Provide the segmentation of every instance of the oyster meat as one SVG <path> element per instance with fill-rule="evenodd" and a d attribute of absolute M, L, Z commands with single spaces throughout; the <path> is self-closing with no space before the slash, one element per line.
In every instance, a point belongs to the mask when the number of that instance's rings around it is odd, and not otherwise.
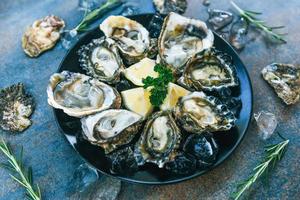
<path fill-rule="evenodd" d="M 60 32 L 65 26 L 65 24 L 63 20 L 56 16 L 52 15 L 50 15 L 36 21 L 26 30 L 22 38 L 22 46 L 26 54 L 31 57 L 36 57 L 43 52 L 53 47 L 56 43 L 60 37 Z"/>
<path fill-rule="evenodd" d="M 237 86 L 239 83 L 236 72 L 235 66 L 233 66 L 231 57 L 228 55 L 213 48 L 210 48 L 198 53 L 188 61 L 185 68 L 182 76 L 178 82 L 191 88 L 198 90 L 202 90 L 209 91 L 218 90 L 229 87 Z"/>
<path fill-rule="evenodd" d="M 100 146 L 103 148 L 106 154 L 112 152 L 120 146 L 127 144 L 133 139 L 138 132 L 142 124 L 142 117 L 136 113 L 123 109 L 109 109 L 96 114 L 81 119 L 82 128 L 84 137 L 93 144 Z"/>
<path fill-rule="evenodd" d="M 115 46 L 114 41 L 108 38 L 100 37 L 102 38 L 92 40 L 89 44 L 82 46 L 78 52 L 80 59 L 79 58 L 80 65 L 87 73 L 89 75 L 102 81 L 109 83 L 117 83 L 120 79 L 120 74 L 123 68 L 123 64 L 121 59 L 118 53 L 117 47 Z"/>
<path fill-rule="evenodd" d="M 135 21 L 122 16 L 110 16 L 103 21 L 100 25 L 100 29 L 102 30 L 106 37 L 110 38 L 114 40 L 122 55 L 124 59 L 128 65 L 135 63 L 145 57 L 148 51 L 150 43 L 149 33 L 146 28 L 142 26 L 142 25 Z"/>
<path fill-rule="evenodd" d="M 263 78 L 272 86 L 277 94 L 287 105 L 294 104 L 299 100 L 300 94 L 300 66 L 298 65 L 286 64 L 272 63 L 264 68 L 262 71 Z"/>
<path fill-rule="evenodd" d="M 163 63 L 167 65 L 176 71 L 181 72 L 188 59 L 204 49 L 210 48 L 213 44 L 214 36 L 211 30 L 207 28 L 206 24 L 199 20 L 187 18 L 178 14 L 171 12 L 165 19 L 163 25 L 162 30 L 160 34 L 158 44 L 160 57 Z"/>
<path fill-rule="evenodd" d="M 193 134 L 188 137 L 184 145 L 183 149 L 185 153 L 196 158 L 197 162 L 197 167 L 201 169 L 211 166 L 216 160 L 216 159 L 218 152 L 218 146 L 216 142 L 210 133 L 204 133 L 202 134 Z"/>
<path fill-rule="evenodd" d="M 164 14 L 165 15 L 170 13 L 171 12 L 175 12 L 180 14 L 184 13 L 187 7 L 187 1 L 185 0 L 153 0 L 154 6 L 155 4 L 156 9 L 160 14 Z"/>
<path fill-rule="evenodd" d="M 228 109 L 226 105 L 222 104 L 218 99 L 212 96 L 208 96 L 201 92 L 193 92 L 188 95 L 181 98 L 174 109 L 174 114 L 176 119 L 179 123 L 187 132 L 196 133 L 201 133 L 205 131 L 223 131 L 231 129 L 234 126 L 236 119 L 233 113 Z"/>
<path fill-rule="evenodd" d="M 86 75 L 67 71 L 62 72 L 53 74 L 50 79 L 50 82 L 47 89 L 48 99 L 48 103 L 55 108 L 61 109 L 70 116 L 77 117 L 82 117 L 88 115 L 93 114 L 100 111 L 111 108 L 120 108 L 121 104 L 121 98 L 119 93 L 115 89 L 108 85 L 98 80 Z"/>
<path fill-rule="evenodd" d="M 14 132 L 22 132 L 32 124 L 31 120 L 29 118 L 33 111 L 34 107 L 34 102 L 33 97 L 25 92 L 25 86 L 21 83 L 17 83 L 19 84 L 12 85 L 6 88 L 0 90 L 0 127 L 4 130 Z"/>
<path fill-rule="evenodd" d="M 163 111 L 152 114 L 154 115 L 150 116 L 144 127 L 143 132 L 138 142 L 136 143 L 135 154 L 136 159 L 139 165 L 142 165 L 147 162 L 154 163 L 158 165 L 158 167 L 162 168 L 166 162 L 174 160 L 178 150 L 181 138 L 181 134 L 180 130 L 177 126 L 172 116 L 171 112 L 166 111 Z"/>

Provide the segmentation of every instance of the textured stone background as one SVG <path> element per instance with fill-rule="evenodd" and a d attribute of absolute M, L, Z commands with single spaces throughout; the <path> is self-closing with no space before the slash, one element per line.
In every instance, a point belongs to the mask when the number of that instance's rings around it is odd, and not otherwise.
<path fill-rule="evenodd" d="M 32 118 L 33 124 L 28 130 L 21 134 L 13 135 L 0 131 L 0 135 L 15 147 L 25 146 L 25 163 L 33 166 L 35 181 L 41 185 L 44 199 L 64 199 L 68 190 L 68 184 L 76 167 L 82 163 L 81 159 L 74 151 L 57 128 L 54 119 L 51 109 L 46 102 L 46 88 L 50 75 L 55 72 L 66 52 L 59 44 L 52 50 L 45 53 L 37 59 L 31 59 L 25 56 L 21 47 L 21 36 L 27 26 L 37 19 L 49 14 L 54 14 L 63 18 L 67 24 L 67 28 L 73 27 L 79 22 L 81 15 L 77 8 L 77 0 L 68 1 L 60 0 L 46 0 L 42 1 L 30 0 L 1 0 L 0 6 L 0 88 L 20 81 L 24 83 L 35 98 L 37 106 Z M 279 0 L 267 1 L 253 0 L 249 1 L 235 0 L 242 7 L 263 12 L 263 18 L 273 25 L 285 25 L 288 33 L 287 39 L 288 43 L 283 45 L 271 45 L 263 41 L 262 37 L 257 37 L 240 54 L 250 74 L 252 80 L 254 93 L 254 112 L 261 110 L 267 110 L 276 114 L 280 123 L 278 129 L 283 135 L 291 140 L 288 150 L 283 159 L 270 174 L 267 185 L 259 181 L 251 191 L 248 197 L 252 199 L 298 199 L 300 195 L 300 139 L 299 135 L 300 121 L 300 104 L 288 107 L 283 104 L 261 77 L 260 72 L 263 67 L 272 62 L 300 63 L 299 51 L 300 41 L 299 36 L 300 26 L 300 0 Z M 235 184 L 246 177 L 260 160 L 262 155 L 264 145 L 279 141 L 279 138 L 275 136 L 267 142 L 261 141 L 257 136 L 258 131 L 256 125 L 252 123 L 248 132 L 242 143 L 228 160 L 218 167 L 203 176 L 176 185 L 158 186 L 146 186 L 123 183 L 119 199 L 228 199 L 229 194 L 234 190 Z M 23 199 L 23 189 L 16 184 L 9 176 L 6 170 L 0 169 L 0 199 L 6 200 Z M 206 8 L 201 4 L 203 0 L 189 0 L 189 6 L 185 15 L 206 20 L 207 16 Z M 211 7 L 225 9 L 231 8 L 228 0 L 211 0 Z M 153 12 L 153 8 L 150 0 L 141 0 L 140 13 Z M 4 157 L 0 157 L 1 162 Z"/>

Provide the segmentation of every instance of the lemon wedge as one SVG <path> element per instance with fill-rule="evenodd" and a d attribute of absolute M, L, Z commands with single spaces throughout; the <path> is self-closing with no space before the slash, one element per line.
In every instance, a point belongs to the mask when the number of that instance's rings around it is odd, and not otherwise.
<path fill-rule="evenodd" d="M 138 87 L 138 88 L 131 89 L 123 91 L 121 93 L 123 101 L 124 104 L 126 108 L 138 114 L 139 114 L 145 118 L 153 111 L 153 107 L 151 103 L 149 98 L 151 94 L 149 90 L 142 87 Z"/>
<path fill-rule="evenodd" d="M 191 92 L 182 87 L 173 83 L 169 83 L 168 86 L 168 92 L 166 98 L 165 98 L 163 103 L 160 107 L 161 110 L 170 110 L 174 108 L 177 102 L 180 97 L 185 96 L 189 93 Z"/>
<path fill-rule="evenodd" d="M 148 77 L 146 76 L 150 76 L 154 78 L 158 77 L 158 73 L 154 71 L 154 66 L 156 65 L 155 61 L 148 58 L 144 58 L 139 62 L 125 69 L 124 72 L 125 77 L 129 80 L 134 84 L 138 86 L 143 86 L 142 79 Z"/>

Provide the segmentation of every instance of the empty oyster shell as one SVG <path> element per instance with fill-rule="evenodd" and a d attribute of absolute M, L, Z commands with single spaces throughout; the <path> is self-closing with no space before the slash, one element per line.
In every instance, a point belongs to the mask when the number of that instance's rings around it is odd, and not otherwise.
<path fill-rule="evenodd" d="M 0 90 L 0 127 L 4 130 L 15 132 L 19 132 L 23 131 L 31 125 L 31 122 L 29 118 L 33 111 L 34 107 L 34 101 L 31 95 L 30 95 L 25 92 L 25 86 L 21 83 L 17 83 L 19 84 L 12 85 L 4 89 Z"/>
<path fill-rule="evenodd" d="M 176 119 L 179 123 L 187 132 L 196 133 L 201 133 L 205 131 L 223 131 L 231 129 L 234 126 L 236 119 L 233 113 L 224 105 L 216 98 L 212 96 L 207 96 L 202 92 L 194 92 L 190 94 L 181 98 L 174 109 L 174 114 Z"/>
<path fill-rule="evenodd" d="M 101 146 L 105 151 L 105 153 L 109 153 L 117 148 L 122 145 L 128 144 L 135 136 L 138 132 L 141 126 L 142 118 L 141 116 L 133 112 L 127 110 L 121 109 L 109 109 L 96 114 L 81 119 L 82 128 L 84 137 L 93 144 Z"/>
<path fill-rule="evenodd" d="M 159 49 L 159 54 L 161 59 L 163 63 L 169 66 L 178 72 L 182 71 L 184 66 L 188 59 L 204 49 L 210 48 L 213 44 L 214 38 L 212 31 L 208 29 L 205 23 L 199 20 L 187 18 L 172 12 L 165 18 L 162 30 L 160 34 L 158 43 Z"/>
<path fill-rule="evenodd" d="M 272 63 L 264 68 L 262 71 L 263 78 L 272 86 L 277 94 L 287 105 L 294 104 L 299 100 L 300 94 L 300 66 L 297 65 L 287 64 Z"/>
<path fill-rule="evenodd" d="M 184 70 L 183 75 L 179 80 L 179 84 L 180 83 L 194 89 L 199 90 L 211 91 L 229 87 L 237 86 L 239 84 L 236 72 L 235 66 L 233 66 L 231 57 L 228 55 L 217 50 L 213 48 L 208 49 L 203 51 L 198 53 L 188 61 Z"/>
<path fill-rule="evenodd" d="M 135 21 L 122 16 L 110 16 L 103 21 L 100 25 L 100 29 L 102 30 L 106 37 L 113 39 L 116 43 L 116 44 L 128 65 L 135 63 L 145 57 L 147 52 L 149 48 L 150 43 L 149 32 L 142 25 Z"/>
<path fill-rule="evenodd" d="M 47 16 L 42 19 L 36 20 L 25 32 L 22 38 L 22 46 L 24 50 L 25 53 L 31 57 L 36 57 L 41 53 L 53 47 L 56 43 L 60 37 L 60 32 L 65 26 L 65 24 L 63 20 L 56 16 L 52 15 L 48 16 Z"/>
<path fill-rule="evenodd" d="M 113 40 L 107 38 L 101 37 L 102 38 L 92 40 L 89 44 L 82 46 L 78 52 L 80 56 L 79 62 L 81 67 L 87 72 L 87 74 L 102 81 L 110 83 L 117 83 L 120 79 L 120 74 L 123 68 L 123 64 Z"/>
<path fill-rule="evenodd" d="M 95 79 L 90 77 L 83 74 L 64 71 L 62 72 L 53 74 L 50 79 L 50 82 L 47 89 L 48 99 L 48 103 L 55 108 L 64 110 L 63 111 L 67 114 L 71 116 L 78 117 L 82 117 L 88 115 L 110 108 L 120 108 L 121 104 L 121 98 L 119 93 L 115 89 L 110 86 Z"/>
<path fill-rule="evenodd" d="M 142 135 L 136 145 L 135 152 L 135 156 L 137 161 L 139 165 L 143 165 L 145 162 L 149 162 L 154 163 L 158 165 L 158 167 L 162 168 L 166 162 L 174 160 L 174 159 L 177 154 L 177 152 L 181 138 L 181 134 L 179 129 L 176 124 L 172 116 L 171 112 L 166 111 L 162 111 L 152 114 L 154 115 L 150 116 L 144 127 Z"/>
<path fill-rule="evenodd" d="M 165 15 L 170 13 L 171 12 L 175 12 L 180 14 L 184 13 L 187 7 L 187 1 L 185 0 L 153 0 L 153 2 L 156 8 L 156 10 L 158 10 L 160 14 L 165 14 Z"/>

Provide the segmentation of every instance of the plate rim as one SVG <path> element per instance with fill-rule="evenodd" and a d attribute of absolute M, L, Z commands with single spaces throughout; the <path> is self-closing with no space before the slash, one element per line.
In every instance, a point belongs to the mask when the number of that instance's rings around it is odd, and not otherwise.
<path fill-rule="evenodd" d="M 97 170 L 97 172 L 106 175 L 110 177 L 117 178 L 128 183 L 131 183 L 143 185 L 164 185 L 175 184 L 195 178 L 215 169 L 231 156 L 241 143 L 245 137 L 249 129 L 253 113 L 253 91 L 252 82 L 250 78 L 249 73 L 244 63 L 240 57 L 237 51 L 233 48 L 231 44 L 214 31 L 212 30 L 213 34 L 224 42 L 236 55 L 243 67 L 247 78 L 249 83 L 250 93 L 251 96 L 250 101 L 251 108 L 250 109 L 250 115 L 246 123 L 247 123 L 246 127 L 239 138 L 229 151 L 222 157 L 224 158 L 219 160 L 210 167 L 206 169 L 187 176 L 172 180 L 164 181 L 146 181 L 138 180 L 126 177 L 115 175 L 107 173 L 99 169 L 92 164 L 84 157 L 80 153 L 70 142 L 67 137 L 67 135 L 62 128 L 59 123 L 55 111 L 56 109 L 52 107 L 52 112 L 55 119 L 55 123 L 59 130 L 64 136 L 65 140 L 69 143 L 82 160 L 84 161 Z M 60 73 L 64 62 L 67 57 L 74 47 L 88 35 L 92 32 L 96 31 L 100 27 L 96 26 L 85 33 L 80 35 L 78 40 L 72 44 L 63 57 L 55 73 Z M 134 15 L 127 16 L 123 16 L 130 18 L 143 17 L 153 15 L 156 13 L 142 13 Z M 105 19 L 101 19 L 102 22 Z"/>

